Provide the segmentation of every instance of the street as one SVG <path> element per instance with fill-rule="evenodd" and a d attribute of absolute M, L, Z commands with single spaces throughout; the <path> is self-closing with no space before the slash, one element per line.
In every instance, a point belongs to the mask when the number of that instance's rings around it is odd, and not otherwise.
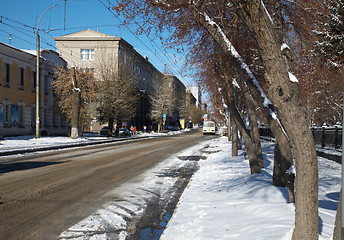
<path fill-rule="evenodd" d="M 135 140 L 128 142 L 114 143 L 88 147 L 76 148 L 60 151 L 54 151 L 37 154 L 32 154 L 22 157 L 1 159 L 0 167 L 0 239 L 57 239 L 60 233 L 69 227 L 87 216 L 103 204 L 106 200 L 106 193 L 174 154 L 200 142 L 206 139 L 197 130 L 190 133 L 164 137 Z"/>

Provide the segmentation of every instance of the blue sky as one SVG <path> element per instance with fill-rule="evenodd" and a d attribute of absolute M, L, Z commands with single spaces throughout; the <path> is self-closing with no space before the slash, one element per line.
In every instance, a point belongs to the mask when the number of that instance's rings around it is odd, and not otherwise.
<path fill-rule="evenodd" d="M 144 35 L 137 36 L 134 34 L 136 25 L 131 25 L 127 28 L 123 26 L 122 18 L 117 19 L 107 8 L 109 0 L 10 0 L 2 1 L 0 11 L 1 18 L 0 25 L 0 41 L 9 44 L 9 34 L 11 34 L 11 45 L 21 49 L 36 49 L 36 35 L 34 29 L 37 25 L 40 17 L 47 8 L 59 4 L 45 13 L 41 20 L 39 28 L 44 30 L 49 33 L 40 32 L 42 49 L 51 49 L 56 50 L 55 43 L 52 38 L 60 36 L 86 29 L 97 31 L 111 35 L 121 37 L 131 44 L 141 55 L 148 56 L 151 63 L 160 71 L 164 72 L 166 63 L 168 71 L 174 75 L 178 76 L 186 86 L 195 85 L 193 78 L 182 76 L 180 72 L 183 65 L 184 58 L 186 53 L 179 54 L 170 49 L 166 50 L 162 47 L 160 41 L 152 36 L 148 37 Z M 65 2 L 66 4 L 66 15 L 65 12 Z M 114 3 L 115 0 L 109 2 Z M 52 31 L 48 32 L 49 28 Z"/>

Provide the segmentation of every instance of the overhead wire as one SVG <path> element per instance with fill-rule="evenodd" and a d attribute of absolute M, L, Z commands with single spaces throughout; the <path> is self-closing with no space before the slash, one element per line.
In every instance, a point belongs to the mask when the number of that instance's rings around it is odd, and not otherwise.
<path fill-rule="evenodd" d="M 165 48 L 162 51 L 161 47 L 159 47 L 153 39 L 151 39 L 149 35 L 146 35 L 146 37 L 151 41 L 149 41 L 155 51 L 157 47 L 158 51 L 161 51 L 162 53 L 166 58 L 172 65 L 176 72 L 180 74 L 180 76 L 182 76 L 184 75 L 182 71 L 179 68 L 174 62 L 174 60 L 170 57 Z M 143 29 L 143 25 L 142 27 L 139 22 L 137 22 L 134 18 L 134 23 L 140 28 L 138 29 Z M 190 85 L 193 85 L 187 80 L 185 79 L 181 79 L 185 81 Z M 110 6 L 111 4 L 114 8 L 115 6 L 108 0 L 107 0 Z M 127 14 L 129 12 L 125 9 L 123 10 L 126 11 Z M 152 45 L 154 44 L 156 47 L 156 48 Z M 133 34 L 137 37 L 135 33 Z"/>
<path fill-rule="evenodd" d="M 158 53 L 155 48 L 153 45 L 153 47 L 155 51 L 151 51 L 153 50 L 149 47 L 148 47 L 146 43 L 142 41 L 143 40 L 139 38 L 136 33 L 135 33 L 125 24 L 123 22 L 110 8 L 110 5 L 115 6 L 108 0 L 107 0 L 109 4 L 109 7 L 105 6 L 107 5 L 103 3 L 102 0 L 98 0 L 111 14 L 127 28 L 129 32 L 135 36 L 139 42 L 141 42 L 151 53 L 157 57 L 159 61 L 164 62 L 166 63 Z M 165 56 L 168 61 L 169 62 L 176 68 L 178 73 L 182 75 L 183 75 L 181 71 L 178 68 L 173 62 L 173 59 L 172 61 L 164 54 L 159 46 L 157 46 L 156 43 L 151 39 L 150 39 L 148 35 L 147 38 L 151 40 L 150 42 L 153 42 L 157 47 L 158 49 L 158 51 L 162 52 L 163 56 Z M 173 70 L 169 67 L 169 68 L 174 75 L 176 75 L 175 71 Z M 185 80 L 186 79 L 182 79 L 183 81 L 189 83 L 187 84 L 191 85 L 190 82 Z M 135 24 L 137 24 L 141 29 L 142 27 L 138 24 L 135 20 Z"/>
<path fill-rule="evenodd" d="M 36 34 L 34 31 L 37 29 L 35 28 L 10 18 L 4 16 L 0 16 L 0 23 L 10 28 L 19 32 L 24 35 L 28 36 L 34 40 L 34 42 L 31 42 L 24 38 L 20 37 L 16 34 L 0 29 L 0 31 L 17 38 L 31 45 L 36 46 L 36 36 L 34 36 L 27 33 Z M 64 47 L 70 51 L 70 57 L 76 61 L 80 61 L 79 57 L 74 56 L 78 54 L 73 50 L 67 47 L 63 44 L 62 44 Z M 46 39 L 41 35 L 40 34 L 40 38 L 43 44 L 47 46 L 52 47 L 55 51 L 57 47 L 53 45 Z M 9 24 L 4 22 L 4 19 L 20 25 L 28 28 L 32 29 L 32 31 L 16 26 Z M 38 30 L 41 31 L 53 38 L 49 31 L 43 29 Z M 91 68 L 93 65 L 89 63 L 86 63 L 87 66 Z M 28 33 L 24 32 L 27 31 Z"/>
<path fill-rule="evenodd" d="M 66 29 L 79 29 L 91 27 L 96 27 L 117 26 L 122 25 L 126 27 L 130 33 L 134 35 L 138 40 L 140 42 L 155 56 L 156 56 L 158 60 L 162 62 L 167 62 L 162 58 L 166 57 L 165 58 L 170 64 L 167 66 L 171 72 L 176 75 L 176 71 L 180 76 L 184 76 L 182 72 L 174 62 L 174 61 L 169 55 L 165 49 L 163 53 L 163 51 L 149 36 L 145 36 L 151 41 L 149 41 L 153 49 L 153 50 L 134 33 L 127 25 L 129 23 L 125 23 L 110 9 L 110 5 L 114 5 L 108 0 L 109 6 L 108 8 L 101 0 L 98 0 L 105 8 L 109 10 L 111 14 L 117 18 L 120 24 L 97 25 L 80 27 L 68 28 Z M 31 38 L 35 39 L 35 37 L 27 33 L 34 33 L 35 30 L 37 30 L 36 28 L 20 22 L 16 20 L 4 16 L 0 16 L 0 23 L 1 23 Z M 0 30 L 17 38 L 23 41 L 35 46 L 36 44 L 28 41 L 22 38 L 17 35 L 0 29 Z M 41 36 L 39 37 L 43 40 L 42 44 L 52 47 L 56 50 L 56 47 L 49 43 L 50 42 Z M 64 47 L 70 51 L 70 56 L 75 59 L 79 60 L 73 53 L 75 54 L 75 51 L 69 48 L 62 43 L 61 43 Z M 23 28 L 6 23 L 2 20 L 6 20 L 25 27 Z M 39 30 L 43 32 L 53 38 L 53 37 L 50 33 L 51 29 L 48 30 L 42 29 Z M 143 28 L 138 21 L 133 22 L 140 28 Z M 186 82 L 191 85 L 189 81 L 185 79 L 181 79 Z M 162 57 L 158 52 L 160 51 L 162 53 Z M 27 29 L 26 28 L 32 29 L 31 31 Z M 53 29 L 56 30 L 63 30 L 61 29 Z"/>

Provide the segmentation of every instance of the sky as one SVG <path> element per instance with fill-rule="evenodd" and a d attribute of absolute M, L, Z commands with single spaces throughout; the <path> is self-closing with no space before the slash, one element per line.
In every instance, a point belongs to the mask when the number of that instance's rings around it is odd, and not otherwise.
<path fill-rule="evenodd" d="M 114 36 L 121 37 L 131 44 L 142 56 L 147 56 L 152 64 L 161 72 L 167 72 L 176 76 L 187 86 L 195 85 L 194 79 L 182 73 L 183 62 L 185 58 L 185 53 L 178 53 L 170 49 L 163 48 L 159 40 L 153 36 L 150 37 L 143 35 L 138 36 L 134 34 L 136 25 L 132 24 L 126 27 L 123 24 L 123 17 L 117 18 L 113 15 L 114 11 L 108 9 L 109 4 L 109 0 L 13 0 L 9 1 L 2 1 L 0 11 L 0 41 L 20 49 L 36 49 L 36 34 L 35 28 L 38 24 L 39 18 L 48 8 L 58 4 L 57 6 L 50 9 L 43 16 L 40 22 L 39 28 L 45 31 L 40 31 L 41 41 L 41 49 L 49 49 L 56 50 L 54 41 L 51 37 L 57 37 L 86 29 L 89 29 Z M 110 0 L 111 4 L 115 4 L 115 0 Z M 9 38 L 11 33 L 11 41 Z"/>

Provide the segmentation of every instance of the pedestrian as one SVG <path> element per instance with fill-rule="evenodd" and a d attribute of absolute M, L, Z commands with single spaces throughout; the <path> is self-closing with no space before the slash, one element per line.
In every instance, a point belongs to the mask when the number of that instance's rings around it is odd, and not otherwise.
<path fill-rule="evenodd" d="M 131 125 L 130 129 L 131 135 L 133 135 L 134 129 L 133 125 Z"/>
<path fill-rule="evenodd" d="M 137 130 L 136 127 L 135 125 L 133 131 L 134 131 L 134 135 L 136 135 Z"/>

